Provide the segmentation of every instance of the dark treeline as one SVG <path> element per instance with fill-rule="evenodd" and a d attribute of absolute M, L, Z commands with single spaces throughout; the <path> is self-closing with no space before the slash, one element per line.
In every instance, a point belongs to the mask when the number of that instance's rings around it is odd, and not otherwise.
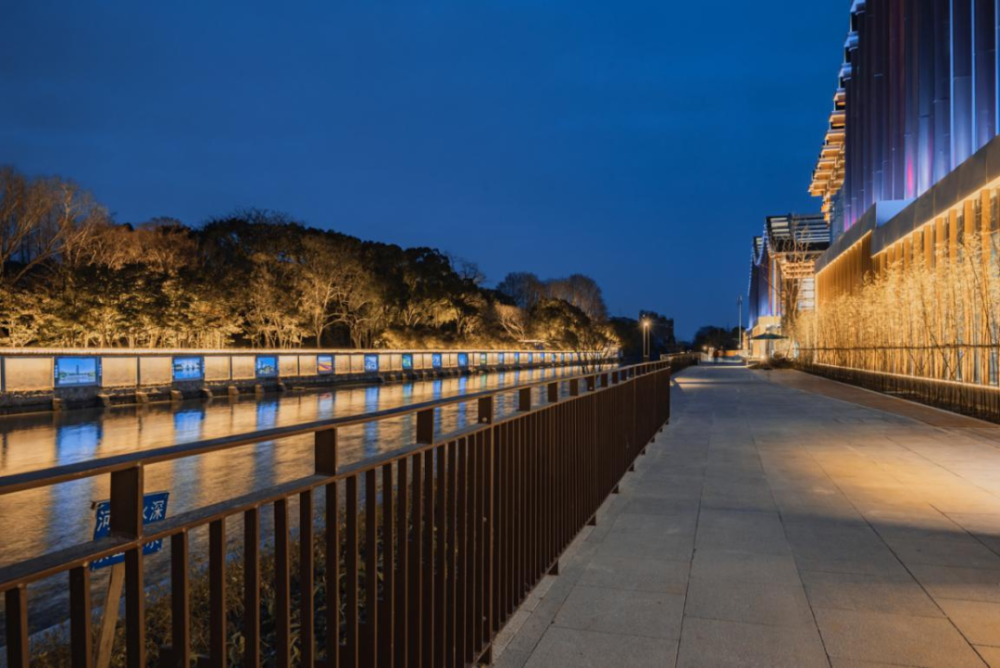
<path fill-rule="evenodd" d="M 235 346 L 279 347 L 318 346 L 421 348 L 467 345 L 486 348 L 522 344 L 579 350 L 608 350 L 632 343 L 637 331 L 635 320 L 609 319 L 599 285 L 584 275 L 546 281 L 525 273 L 509 274 L 494 291 L 483 286 L 484 277 L 475 265 L 430 248 L 403 248 L 309 227 L 280 214 L 256 210 L 240 211 L 193 228 L 166 217 L 136 225 L 115 223 L 104 208 L 73 183 L 56 178 L 28 178 L 11 168 L 0 168 L 0 346 L 101 346 L 219 348 Z"/>

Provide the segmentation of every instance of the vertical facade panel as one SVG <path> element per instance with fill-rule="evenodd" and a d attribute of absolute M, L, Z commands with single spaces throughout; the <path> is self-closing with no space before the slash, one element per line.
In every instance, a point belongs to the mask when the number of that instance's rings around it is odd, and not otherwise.
<path fill-rule="evenodd" d="M 976 130 L 975 149 L 981 148 L 997 133 L 996 114 L 996 0 L 976 0 L 974 17 L 975 69 Z"/>
<path fill-rule="evenodd" d="M 934 134 L 932 139 L 933 147 L 933 184 L 950 172 L 952 160 L 951 123 L 951 55 L 950 0 L 929 0 L 931 5 L 931 19 L 934 35 Z"/>
<path fill-rule="evenodd" d="M 952 119 L 953 169 L 970 157 L 973 151 L 975 128 L 973 73 L 972 24 L 972 0 L 952 0 L 951 24 L 952 42 L 952 89 L 953 111 Z"/>

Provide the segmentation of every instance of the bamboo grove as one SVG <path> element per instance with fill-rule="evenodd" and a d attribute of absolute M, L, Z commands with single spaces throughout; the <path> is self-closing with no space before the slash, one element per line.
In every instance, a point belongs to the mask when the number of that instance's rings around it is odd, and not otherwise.
<path fill-rule="evenodd" d="M 905 244 L 905 260 L 897 253 L 876 258 L 875 268 L 858 288 L 824 301 L 817 311 L 800 314 L 793 323 L 787 323 L 799 360 L 806 364 L 818 364 L 937 380 L 996 386 L 998 382 L 998 347 L 1000 343 L 1000 236 L 994 227 L 962 233 L 962 216 L 951 219 L 953 230 L 934 244 L 928 232 L 923 246 L 919 232 Z"/>

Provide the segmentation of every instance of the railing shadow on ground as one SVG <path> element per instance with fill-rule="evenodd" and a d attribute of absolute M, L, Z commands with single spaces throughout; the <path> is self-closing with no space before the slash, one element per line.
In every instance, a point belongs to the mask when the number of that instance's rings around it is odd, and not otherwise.
<path fill-rule="evenodd" d="M 191 443 L 0 478 L 0 495 L 46 487 L 86 477 L 111 476 L 111 536 L 0 569 L 0 591 L 4 592 L 7 666 L 93 664 L 95 632 L 90 563 L 109 555 L 125 553 L 125 612 L 115 664 L 188 666 L 194 656 L 206 665 L 289 663 L 293 655 L 302 665 L 351 666 L 455 666 L 488 660 L 491 640 L 542 576 L 557 569 L 559 555 L 588 522 L 669 417 L 671 367 L 682 368 L 692 361 L 682 357 L 506 390 L 489 391 L 369 414 Z M 302 434 L 314 434 L 314 474 L 143 527 L 143 474 L 145 466 Z M 32 655 L 29 641 L 27 584 L 49 577 L 67 578 L 69 642 Z M 337 429 L 402 416 L 415 421 L 416 443 L 388 454 L 340 467 L 337 460 Z M 144 583 L 143 545 L 157 539 L 169 544 L 171 576 L 165 595 L 153 598 Z M 434 410 L 453 403 L 475 403 L 479 423 L 456 434 L 435 434 Z M 189 552 L 188 533 L 208 529 L 207 570 L 195 568 L 197 561 Z M 519 413 L 497 420 L 493 405 L 498 394 L 516 393 Z M 226 524 L 235 519 L 243 528 L 243 544 L 234 550 L 228 545 Z M 261 512 L 273 513 L 274 535 L 262 543 Z M 530 405 L 534 385 L 547 386 L 547 401 L 538 407 Z M 562 383 L 568 384 L 570 398 L 559 400 Z M 298 539 L 291 529 L 298 506 Z"/>

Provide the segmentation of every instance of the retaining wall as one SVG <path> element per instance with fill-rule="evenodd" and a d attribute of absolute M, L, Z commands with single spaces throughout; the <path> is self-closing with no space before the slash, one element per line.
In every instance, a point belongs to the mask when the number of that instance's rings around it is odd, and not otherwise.
<path fill-rule="evenodd" d="M 246 392 L 280 391 L 291 387 L 366 382 L 380 382 L 459 375 L 464 373 L 578 364 L 582 358 L 592 361 L 600 357 L 594 352 L 521 350 L 487 351 L 317 350 L 235 350 L 9 349 L 0 351 L 0 412 L 129 403 Z"/>

